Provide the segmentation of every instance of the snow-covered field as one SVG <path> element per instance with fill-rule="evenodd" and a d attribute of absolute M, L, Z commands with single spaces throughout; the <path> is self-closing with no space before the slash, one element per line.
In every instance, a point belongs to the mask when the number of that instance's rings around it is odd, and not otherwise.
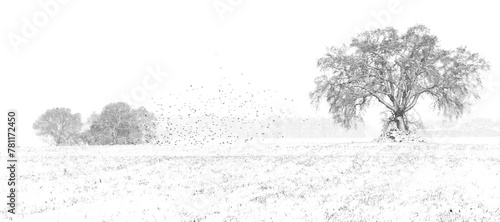
<path fill-rule="evenodd" d="M 186 146 L 166 147 L 141 146 L 87 147 L 23 147 L 19 149 L 19 206 L 15 221 L 242 221 L 471 221 L 500 221 L 500 144 L 384 144 L 323 140 L 267 140 L 229 145 L 208 145 L 201 147 Z M 2 215 L 2 221 L 9 219 L 7 215 Z"/>

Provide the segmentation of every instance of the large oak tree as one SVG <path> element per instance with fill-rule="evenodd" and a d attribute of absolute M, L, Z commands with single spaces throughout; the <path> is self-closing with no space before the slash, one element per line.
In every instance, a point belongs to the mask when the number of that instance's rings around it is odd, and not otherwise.
<path fill-rule="evenodd" d="M 315 79 L 316 88 L 310 95 L 313 104 L 318 106 L 325 98 L 330 107 L 329 111 L 332 115 L 335 122 L 349 128 L 357 123 L 373 100 L 384 105 L 390 113 L 389 121 L 393 121 L 399 130 L 409 130 L 408 123 L 408 112 L 413 109 L 420 99 L 426 97 L 432 101 L 433 108 L 447 117 L 459 117 L 471 106 L 471 102 L 475 99 L 479 99 L 478 91 L 482 85 L 480 76 L 480 72 L 489 70 L 489 64 L 476 53 L 472 53 L 464 47 L 460 47 L 450 50 L 441 48 L 437 37 L 431 34 L 428 28 L 419 24 L 408 29 L 405 33 L 399 33 L 393 28 L 379 29 L 362 33 L 353 39 L 350 45 L 329 48 L 325 56 L 319 59 L 317 64 L 323 74 Z"/>

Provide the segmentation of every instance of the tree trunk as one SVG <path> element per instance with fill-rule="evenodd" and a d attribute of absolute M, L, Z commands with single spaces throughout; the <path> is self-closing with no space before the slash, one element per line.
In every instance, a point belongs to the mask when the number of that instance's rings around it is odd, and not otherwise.
<path fill-rule="evenodd" d="M 405 121 L 404 120 L 403 114 L 396 114 L 395 120 L 396 120 L 398 130 L 408 130 L 408 128 Z"/>
<path fill-rule="evenodd" d="M 60 146 L 61 144 L 61 137 L 58 136 L 55 142 L 56 142 L 56 146 Z"/>

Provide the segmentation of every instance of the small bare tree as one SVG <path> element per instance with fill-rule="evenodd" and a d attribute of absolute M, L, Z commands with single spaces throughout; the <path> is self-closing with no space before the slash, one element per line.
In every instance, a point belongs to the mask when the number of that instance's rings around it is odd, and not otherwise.
<path fill-rule="evenodd" d="M 50 109 L 40 116 L 37 120 L 33 125 L 33 129 L 37 130 L 36 134 L 42 138 L 46 142 L 52 145 L 60 146 L 61 145 L 74 145 L 79 143 L 80 139 L 80 132 L 82 125 L 81 120 L 81 116 L 79 113 L 71 114 L 71 110 L 67 108 L 53 108 L 55 109 Z"/>

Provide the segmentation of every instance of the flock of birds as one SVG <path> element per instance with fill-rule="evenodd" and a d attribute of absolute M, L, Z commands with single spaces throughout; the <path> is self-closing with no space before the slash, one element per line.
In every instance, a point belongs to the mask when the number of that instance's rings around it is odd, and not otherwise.
<path fill-rule="evenodd" d="M 219 84 L 216 89 L 202 86 L 190 85 L 182 92 L 175 94 L 170 94 L 166 97 L 153 100 L 156 107 L 154 111 L 159 123 L 157 127 L 157 145 L 194 145 L 198 146 L 210 144 L 221 145 L 230 145 L 243 142 L 247 143 L 256 138 L 279 138 L 284 136 L 276 128 L 277 120 L 292 116 L 290 109 L 286 108 L 293 100 L 279 97 L 277 91 L 268 90 L 258 90 L 249 81 L 245 89 L 226 80 Z"/>

